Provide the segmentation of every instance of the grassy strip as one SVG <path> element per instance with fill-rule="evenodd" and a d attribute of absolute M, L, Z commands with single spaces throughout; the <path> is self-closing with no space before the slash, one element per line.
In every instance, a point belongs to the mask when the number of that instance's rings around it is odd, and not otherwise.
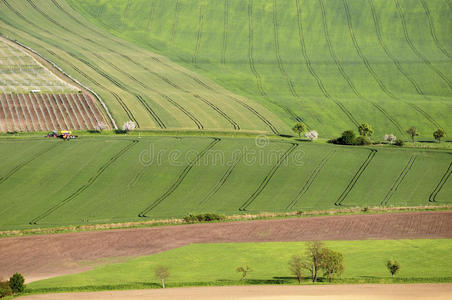
<path fill-rule="evenodd" d="M 438 206 L 424 206 L 402 207 L 364 207 L 348 208 L 325 210 L 302 211 L 288 212 L 283 213 L 265 212 L 258 214 L 242 214 L 226 216 L 224 220 L 214 221 L 215 222 L 247 221 L 256 220 L 266 220 L 288 218 L 301 218 L 323 216 L 354 215 L 363 214 L 374 214 L 389 213 L 410 212 L 433 211 L 447 211 L 452 210 L 452 205 L 440 205 Z M 90 225 L 77 225 L 43 228 L 16 230 L 10 230 L 0 231 L 0 238 L 34 235 L 94 231 L 99 231 L 117 229 L 145 228 L 158 226 L 181 225 L 185 225 L 188 223 L 180 218 L 174 218 L 170 219 L 155 219 L 147 221 L 137 222 L 114 223 Z"/>
<path fill-rule="evenodd" d="M 152 255 L 138 257 L 122 263 L 107 264 L 86 272 L 47 279 L 30 283 L 27 288 L 28 293 L 66 292 L 158 288 L 160 283 L 154 276 L 153 271 L 159 264 L 170 268 L 170 276 L 167 281 L 168 287 L 282 284 L 297 284 L 296 278 L 288 271 L 288 261 L 293 254 L 305 252 L 306 242 L 267 242 L 265 243 L 241 243 L 195 244 Z M 341 278 L 335 280 L 332 284 L 395 283 L 419 283 L 452 282 L 450 245 L 452 240 L 448 239 L 425 240 L 372 240 L 350 241 L 325 241 L 326 246 L 344 254 L 345 271 Z M 392 278 L 385 265 L 386 259 L 395 258 L 400 262 L 402 267 L 398 275 Z M 239 282 L 240 274 L 235 273 L 235 267 L 248 264 L 253 270 L 244 281 Z M 307 285 L 312 283 L 305 272 L 303 284 Z M 323 277 L 317 284 L 330 284 Z"/>

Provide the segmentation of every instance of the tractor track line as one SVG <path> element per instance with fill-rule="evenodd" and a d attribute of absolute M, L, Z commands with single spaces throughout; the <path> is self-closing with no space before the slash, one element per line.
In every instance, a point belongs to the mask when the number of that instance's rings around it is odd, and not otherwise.
<path fill-rule="evenodd" d="M 404 167 L 399 175 L 394 182 L 390 189 L 387 193 L 384 198 L 380 203 L 380 205 L 387 205 L 390 199 L 393 195 L 398 189 L 398 188 L 403 181 L 406 176 L 411 169 L 416 159 L 417 158 L 415 154 L 412 154 L 407 163 Z"/>
<path fill-rule="evenodd" d="M 155 2 L 153 1 L 150 6 L 150 9 L 148 17 L 146 29 L 147 28 L 149 31 L 152 26 L 152 23 L 154 15 L 155 9 Z"/>
<path fill-rule="evenodd" d="M 427 17 L 430 29 L 430 33 L 433 39 L 436 46 L 443 54 L 449 58 L 452 58 L 451 56 L 443 46 L 442 46 L 437 37 L 436 32 L 433 21 L 431 15 L 430 11 L 426 2 L 424 1 L 426 0 L 419 0 L 421 3 L 423 7 L 425 13 Z"/>
<path fill-rule="evenodd" d="M 25 127 L 26 131 L 31 131 L 28 125 L 29 122 L 26 121 L 28 121 L 24 110 L 20 102 L 19 97 L 16 93 L 14 97 L 12 97 L 12 101 L 16 110 L 21 112 L 21 117 L 18 117 L 23 119 L 23 122 L 21 122 Z M 18 101 L 15 101 L 16 100 Z"/>
<path fill-rule="evenodd" d="M 344 201 L 350 192 L 354 187 L 356 183 L 359 179 L 360 177 L 366 169 L 375 156 L 378 150 L 374 149 L 370 149 L 369 148 L 370 152 L 368 156 L 364 161 L 355 174 L 345 189 L 339 197 L 334 204 L 337 206 L 341 206 L 343 201 Z"/>
<path fill-rule="evenodd" d="M 325 37 L 328 47 L 331 58 L 333 59 L 341 75 L 355 94 L 357 97 L 362 97 L 354 85 L 351 80 L 345 72 L 342 65 L 336 55 L 330 39 L 329 34 L 328 26 L 326 20 L 326 13 L 324 5 L 323 0 L 319 0 L 322 16 L 322 21 L 323 29 Z M 356 127 L 360 126 L 358 122 L 351 113 L 342 103 L 337 100 L 332 99 L 336 104 L 347 116 Z"/>
<path fill-rule="evenodd" d="M 440 180 L 435 188 L 429 196 L 429 202 L 436 202 L 436 198 L 438 194 L 441 190 L 451 175 L 452 173 L 452 162 L 451 162 Z"/>
<path fill-rule="evenodd" d="M 199 96 L 201 95 L 193 94 L 193 96 L 206 104 L 214 110 L 229 122 L 232 126 L 234 130 L 240 130 L 240 126 L 229 116 L 215 105 L 203 97 Z"/>
<path fill-rule="evenodd" d="M 261 96 L 266 96 L 266 94 L 263 88 L 261 78 L 255 67 L 254 58 L 254 43 L 253 38 L 254 40 L 253 18 L 253 0 L 249 0 L 248 5 L 248 10 L 249 36 L 248 34 L 249 39 L 248 56 L 249 60 L 249 64 L 251 71 L 254 75 L 255 76 L 258 90 Z"/>
<path fill-rule="evenodd" d="M 126 16 L 130 8 L 131 2 L 130 0 L 127 0 L 127 4 L 125 8 L 121 17 L 121 22 L 122 26 L 126 25 L 125 19 L 126 21 L 127 16 Z"/>
<path fill-rule="evenodd" d="M 289 204 L 286 208 L 286 210 L 293 209 L 293 208 L 302 198 L 304 194 L 308 191 L 320 172 L 326 164 L 336 151 L 337 150 L 333 150 L 333 151 L 328 152 L 322 159 L 316 167 L 311 173 L 307 180 L 301 189 L 300 189 L 295 197 Z"/>
<path fill-rule="evenodd" d="M 444 82 L 448 85 L 451 90 L 452 88 L 452 82 L 441 72 L 435 67 L 432 64 L 414 45 L 409 36 L 405 18 L 405 16 L 398 0 L 393 0 L 397 9 L 402 25 L 405 39 L 407 42 L 409 46 L 415 55 L 419 57 L 426 65 L 440 77 L 442 78 Z"/>
<path fill-rule="evenodd" d="M 174 19 L 171 31 L 170 38 L 170 42 L 172 43 L 174 39 L 175 33 L 177 29 L 178 21 L 180 6 L 180 0 L 176 0 L 175 7 L 175 12 Z"/>
<path fill-rule="evenodd" d="M 209 192 L 199 203 L 198 206 L 200 206 L 203 204 L 219 191 L 229 178 L 234 169 L 241 160 L 242 156 L 241 154 L 228 168 L 221 178 Z"/>
<path fill-rule="evenodd" d="M 126 55 L 115 51 L 88 38 L 82 37 L 85 40 L 89 41 L 94 44 L 104 48 L 126 59 L 136 65 L 144 69 L 167 83 L 177 89 L 184 91 L 181 88 L 165 77 L 136 62 Z M 76 59 L 78 59 L 87 65 L 117 86 L 123 90 L 128 91 L 128 90 L 122 83 L 98 68 L 93 65 L 89 62 L 79 57 Z M 203 129 L 203 126 L 196 117 L 169 97 L 169 96 L 158 93 L 174 105 L 191 119 L 196 125 L 199 129 Z M 41 10 L 35 6 L 32 0 L 27 0 L 38 12 L 50 21 L 56 25 L 69 32 L 75 35 L 75 33 L 64 26 L 59 24 L 49 16 Z M 135 80 L 138 82 L 138 80 L 134 79 Z"/>
<path fill-rule="evenodd" d="M 273 0 L 273 20 L 274 36 L 274 40 L 277 63 L 281 73 L 286 80 L 290 91 L 293 97 L 298 97 L 298 94 L 297 94 L 295 89 L 293 80 L 290 78 L 285 68 L 280 54 L 279 35 L 279 29 L 278 18 L 277 1 Z"/>
<path fill-rule="evenodd" d="M 75 66 L 71 63 L 57 55 L 49 49 L 47 49 L 48 52 L 61 60 L 66 63 L 79 73 L 84 77 L 98 86 L 103 89 L 109 91 L 109 89 L 107 89 L 102 85 Z M 41 28 L 30 21 L 21 14 L 8 3 L 7 0 L 2 0 L 7 7 L 21 19 L 35 28 Z M 14 28 L 32 36 L 37 39 L 41 41 L 46 40 L 38 35 L 28 32 L 19 29 L 5 20 L 1 20 L 4 22 L 13 28 Z M 124 109 L 124 104 L 122 101 L 121 106 L 125 111 L 129 116 L 129 114 L 133 115 L 128 107 Z M 58 49 L 60 48 L 60 46 L 48 41 L 45 42 L 52 45 Z M 133 116 L 132 120 L 134 120 L 139 129 L 139 124 Z M 51 35 L 53 34 L 46 30 L 47 29 L 40 29 L 46 32 Z M 70 55 L 77 59 L 76 56 L 71 53 L 66 51 Z"/>
<path fill-rule="evenodd" d="M 142 96 L 137 94 L 136 97 L 143 106 L 147 110 L 150 115 L 154 120 L 160 128 L 165 129 L 166 127 L 165 125 L 159 117 L 154 111 L 143 98 Z"/>
<path fill-rule="evenodd" d="M 40 157 L 48 152 L 52 150 L 57 146 L 60 144 L 58 143 L 56 143 L 54 144 L 48 148 L 36 154 L 33 154 L 33 156 L 27 160 L 19 164 L 13 168 L 4 176 L 0 177 L 0 184 L 4 183 L 6 180 L 16 173 L 21 169 L 36 159 Z"/>
<path fill-rule="evenodd" d="M 9 113 L 11 116 L 12 122 L 12 126 L 13 130 L 19 130 L 20 132 L 20 127 L 17 126 L 16 122 L 15 117 L 9 103 L 7 94 L 5 92 L 3 100 L 6 104 L 6 106 L 8 109 Z M 3 109 L 5 109 L 3 105 L 2 104 Z M 7 115 L 5 112 L 5 116 Z"/>
<path fill-rule="evenodd" d="M 138 217 L 146 217 L 146 214 L 150 212 L 173 193 L 180 185 L 193 167 L 204 155 L 218 143 L 222 140 L 219 138 L 213 138 L 213 141 L 205 148 L 199 153 L 196 156 L 183 170 L 179 175 L 175 182 L 158 198 L 154 202 L 139 213 Z"/>
<path fill-rule="evenodd" d="M 24 128 L 22 122 L 20 122 L 20 118 L 18 110 L 16 105 L 14 105 L 14 101 L 12 95 L 13 94 L 6 94 L 7 104 L 13 116 L 13 110 L 15 113 L 15 123 L 17 122 L 16 128 L 17 127 L 19 131 L 23 131 Z M 11 103 L 8 102 L 12 101 L 11 102 Z M 14 121 L 14 118 L 13 119 Z"/>
<path fill-rule="evenodd" d="M 35 118 L 33 117 L 32 113 L 23 93 L 17 95 L 18 100 L 22 108 L 23 107 L 25 106 L 26 110 L 24 109 L 22 110 L 28 114 L 28 118 L 30 119 L 32 128 L 33 128 L 33 131 L 38 131 L 36 124 Z M 21 104 L 21 100 L 22 98 L 22 102 Z"/>
<path fill-rule="evenodd" d="M 49 106 L 43 96 L 40 95 L 39 98 L 42 100 L 37 102 L 40 103 L 44 103 L 44 106 L 48 114 L 54 130 L 56 129 L 60 129 L 62 128 L 58 121 L 58 120 L 53 111 L 53 110 L 50 109 Z M 37 96 L 36 95 L 32 95 L 38 100 L 39 100 Z M 43 116 L 45 117 L 44 110 L 43 112 Z"/>
<path fill-rule="evenodd" d="M 133 141 L 123 148 L 113 156 L 104 164 L 100 167 L 94 175 L 90 177 L 86 183 L 80 187 L 78 189 L 63 200 L 46 211 L 33 219 L 28 223 L 31 225 L 36 225 L 39 221 L 48 216 L 55 211 L 67 203 L 74 199 L 83 192 L 87 189 L 102 175 L 106 169 L 125 153 L 131 148 L 139 142 L 138 140 L 131 140 Z"/>
<path fill-rule="evenodd" d="M 281 164 L 295 149 L 295 148 L 299 146 L 299 144 L 295 143 L 291 143 L 291 146 L 285 152 L 277 161 L 270 170 L 265 177 L 258 187 L 253 193 L 242 205 L 239 209 L 239 211 L 246 211 L 247 207 L 249 207 L 261 193 L 265 188 L 268 184 L 276 172 L 279 168 Z"/>
<path fill-rule="evenodd" d="M 199 24 L 196 41 L 194 53 L 192 59 L 192 63 L 196 66 L 198 62 L 198 58 L 199 52 L 202 36 L 204 20 L 204 13 L 205 5 L 206 5 L 205 1 L 202 1 L 199 10 Z"/>
<path fill-rule="evenodd" d="M 114 96 L 114 97 L 126 113 L 128 116 L 130 120 L 134 121 L 136 125 L 138 128 L 140 127 L 138 122 L 131 111 L 129 109 L 122 99 L 119 95 L 112 91 L 109 92 Z"/>
<path fill-rule="evenodd" d="M 222 49 L 221 62 L 224 66 L 226 63 L 226 56 L 228 37 L 229 17 L 229 0 L 224 0 L 224 16 L 223 35 L 223 42 Z"/>
<path fill-rule="evenodd" d="M 40 105 L 39 106 L 40 112 L 42 109 L 39 102 L 37 105 L 34 104 L 31 98 L 33 96 L 29 95 L 26 98 L 26 100 L 24 96 L 24 100 L 28 102 L 31 106 L 34 112 L 37 119 L 37 124 L 38 124 L 41 131 L 46 131 L 44 130 L 48 129 L 48 125 L 46 121 L 44 119 L 44 122 L 42 121 L 37 109 L 36 106 Z"/>

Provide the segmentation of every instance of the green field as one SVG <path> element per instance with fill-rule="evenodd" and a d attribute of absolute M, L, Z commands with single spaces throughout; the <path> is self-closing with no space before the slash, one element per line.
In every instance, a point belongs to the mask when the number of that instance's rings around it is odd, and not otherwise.
<path fill-rule="evenodd" d="M 404 0 L 366 1 L 335 0 L 251 1 L 233 0 L 215 1 L 161 0 L 111 1 L 95 0 L 83 1 L 5 0 L 0 3 L 0 32 L 33 48 L 93 89 L 104 99 L 118 124 L 130 119 L 136 121 L 141 129 L 200 129 L 262 131 L 285 134 L 296 120 L 301 120 L 324 137 L 331 137 L 362 122 L 369 122 L 375 127 L 378 138 L 387 132 L 406 137 L 404 131 L 410 126 L 418 126 L 422 138 L 431 138 L 431 133 L 439 127 L 452 131 L 450 116 L 452 91 L 452 39 L 450 35 L 452 8 L 447 1 Z"/>
<path fill-rule="evenodd" d="M 28 292 L 40 292 L 146 288 L 159 287 L 159 283 L 154 276 L 154 270 L 159 264 L 169 267 L 171 275 L 168 280 L 168 286 L 210 285 L 226 285 L 239 284 L 240 274 L 234 271 L 238 266 L 249 265 L 253 270 L 248 276 L 244 284 L 296 284 L 296 278 L 288 272 L 288 261 L 292 255 L 304 253 L 305 242 L 275 242 L 271 243 L 251 243 L 195 244 L 153 255 L 135 258 L 123 263 L 108 264 L 87 272 L 48 279 L 35 282 L 28 285 Z M 450 250 L 452 241 L 447 239 L 436 240 L 378 240 L 356 241 L 328 241 L 325 246 L 344 254 L 345 271 L 339 283 L 451 282 L 452 278 L 452 256 Z M 401 265 L 400 273 L 393 280 L 384 263 L 389 259 L 397 259 Z M 310 283 L 309 279 L 305 278 L 304 283 Z"/>
<path fill-rule="evenodd" d="M 132 137 L 99 136 L 95 137 L 83 137 L 71 142 L 42 138 L 0 139 L 0 229 L 17 229 L 67 225 L 135 221 L 185 216 L 189 213 L 215 212 L 229 215 L 268 212 L 278 212 L 356 207 L 438 205 L 451 203 L 452 186 L 448 180 L 451 170 L 451 155 L 449 151 L 399 148 L 377 146 L 372 148 L 350 147 L 275 139 L 229 138 L 192 137 L 188 136 Z"/>

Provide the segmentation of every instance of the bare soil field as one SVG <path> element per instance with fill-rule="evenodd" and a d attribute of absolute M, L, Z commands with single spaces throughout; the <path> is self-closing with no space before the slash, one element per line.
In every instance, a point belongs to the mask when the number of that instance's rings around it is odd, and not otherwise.
<path fill-rule="evenodd" d="M 367 285 L 336 285 L 314 286 L 244 286 L 177 288 L 163 289 L 98 292 L 92 293 L 87 292 L 75 293 L 49 294 L 37 295 L 22 297 L 18 299 L 31 300 L 51 300 L 55 299 L 68 300 L 77 299 L 81 300 L 86 299 L 97 299 L 101 300 L 112 299 L 158 299 L 162 300 L 171 299 L 182 299 L 186 300 L 195 299 L 214 299 L 267 300 L 281 300 L 286 299 L 309 300 L 313 299 L 318 300 L 328 299 L 343 300 L 373 299 L 386 300 L 431 299 L 442 300 L 451 299 L 452 293 L 452 284 L 402 284 L 380 285 L 371 284 Z"/>
<path fill-rule="evenodd" d="M 437 238 L 452 238 L 452 211 L 443 212 L 419 212 L 365 215 L 330 216 L 320 217 L 231 222 L 227 223 L 199 224 L 132 229 L 124 229 L 48 235 L 42 235 L 6 238 L 0 239 L 0 260 L 1 272 L 0 276 L 20 272 L 30 281 L 87 270 L 93 266 L 129 257 L 152 254 L 194 243 L 251 242 L 326 240 L 398 239 Z"/>

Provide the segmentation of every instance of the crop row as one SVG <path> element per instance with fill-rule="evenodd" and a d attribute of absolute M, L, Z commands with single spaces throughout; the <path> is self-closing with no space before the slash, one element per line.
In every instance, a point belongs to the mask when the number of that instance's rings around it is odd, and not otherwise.
<path fill-rule="evenodd" d="M 103 121 L 101 113 L 98 109 L 91 96 L 79 93 L 75 94 L 4 94 L 0 95 L 0 132 L 25 131 L 43 131 L 63 129 L 73 130 L 94 129 L 98 123 Z"/>

